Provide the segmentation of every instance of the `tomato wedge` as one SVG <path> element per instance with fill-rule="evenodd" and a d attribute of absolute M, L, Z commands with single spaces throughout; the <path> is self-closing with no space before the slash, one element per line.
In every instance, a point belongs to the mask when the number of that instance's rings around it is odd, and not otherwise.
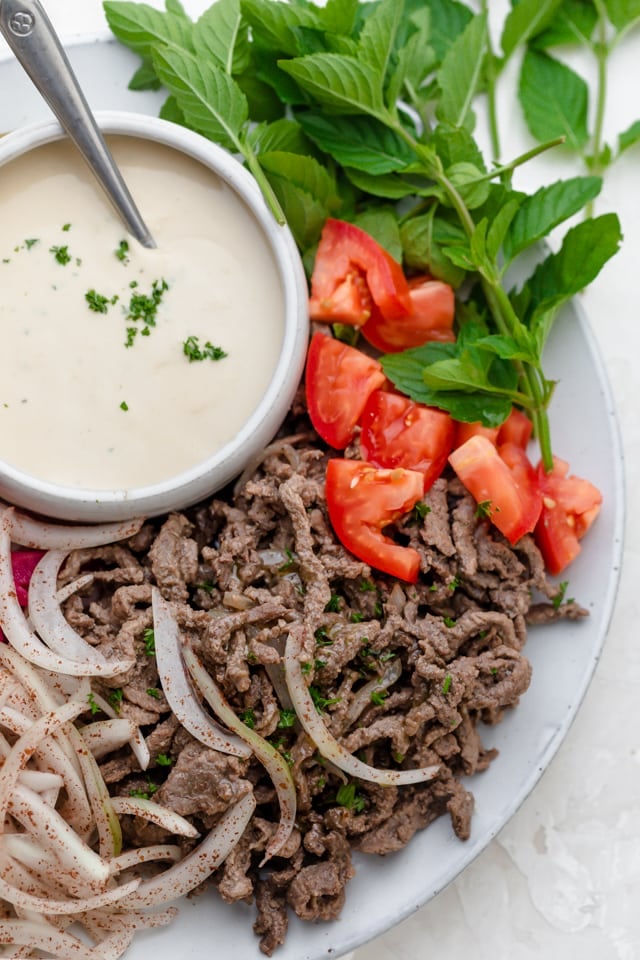
<path fill-rule="evenodd" d="M 540 515 L 542 503 L 536 472 L 522 449 L 511 443 L 503 444 L 498 450 L 485 436 L 477 435 L 470 438 L 450 455 L 449 462 L 463 484 L 511 544 L 515 544 L 525 534 L 533 531 Z"/>
<path fill-rule="evenodd" d="M 308 350 L 305 381 L 308 412 L 313 425 L 318 433 L 328 444 L 336 449 L 344 449 L 352 439 L 354 428 L 360 417 L 370 393 L 385 383 L 385 376 L 379 363 L 360 351 L 324 333 L 317 332 L 312 339 Z"/>
<path fill-rule="evenodd" d="M 533 424 L 526 414 L 517 408 L 513 407 L 510 414 L 498 430 L 497 441 L 498 445 L 509 442 L 514 443 L 525 450 L 531 437 L 533 429 Z"/>
<path fill-rule="evenodd" d="M 40 560 L 44 555 L 43 551 L 28 549 L 30 550 L 16 550 L 11 552 L 11 559 L 13 576 L 16 589 L 16 597 L 21 607 L 26 607 L 28 602 L 28 590 L 31 577 L 35 568 Z"/>
<path fill-rule="evenodd" d="M 419 472 L 402 469 L 380 469 L 369 463 L 357 460 L 331 459 L 328 464 L 326 476 L 326 499 L 329 517 L 335 532 L 342 544 L 357 557 L 374 568 L 409 582 L 417 581 L 420 565 L 420 556 L 415 549 L 397 544 L 381 531 L 411 509 L 423 495 L 423 477 Z"/>
<path fill-rule="evenodd" d="M 453 448 L 457 448 L 462 445 L 473 436 L 483 436 L 495 446 L 497 445 L 500 427 L 493 428 L 484 426 L 481 422 L 470 422 L 456 421 Z"/>
<path fill-rule="evenodd" d="M 443 470 L 452 447 L 454 424 L 449 414 L 443 411 L 415 403 L 408 398 L 394 393 L 376 390 L 369 396 L 360 420 L 361 426 L 360 442 L 363 459 L 380 467 L 389 468 L 401 467 L 422 473 L 424 480 L 424 491 L 428 490 Z"/>
<path fill-rule="evenodd" d="M 547 569 L 554 575 L 560 574 L 577 556 L 581 549 L 580 540 L 591 526 L 600 509 L 602 498 L 600 491 L 588 481 L 576 476 L 568 474 L 569 464 L 554 456 L 554 467 L 551 473 L 546 474 L 541 463 L 538 467 L 538 481 L 542 494 L 542 513 L 535 530 L 535 538 L 543 555 Z"/>
<path fill-rule="evenodd" d="M 409 288 L 401 266 L 366 232 L 352 224 L 330 218 L 325 223 L 316 255 L 311 282 L 311 294 L 309 305 L 311 319 L 360 326 L 367 322 L 376 307 L 386 319 L 394 320 L 407 316 L 411 311 Z"/>
<path fill-rule="evenodd" d="M 446 284 L 429 277 L 422 277 L 409 280 L 410 312 L 402 318 L 386 316 L 382 310 L 373 309 L 370 317 L 362 328 L 361 333 L 371 345 L 384 352 L 391 353 L 418 346 L 433 340 L 448 342 L 454 341 L 453 325 L 455 310 L 455 301 L 453 289 Z"/>

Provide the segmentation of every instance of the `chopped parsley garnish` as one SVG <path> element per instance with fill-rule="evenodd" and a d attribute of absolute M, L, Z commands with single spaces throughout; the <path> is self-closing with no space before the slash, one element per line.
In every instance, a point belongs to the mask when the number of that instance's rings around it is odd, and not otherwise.
<path fill-rule="evenodd" d="M 460 585 L 460 581 L 458 577 L 454 576 L 452 580 L 449 582 L 448 587 L 450 591 L 454 592 Z"/>
<path fill-rule="evenodd" d="M 309 693 L 313 701 L 315 707 L 318 712 L 321 713 L 328 707 L 336 704 L 340 702 L 342 698 L 324 698 L 316 686 L 309 686 Z"/>
<path fill-rule="evenodd" d="M 332 594 L 329 601 L 324 608 L 324 612 L 332 612 L 336 613 L 340 611 L 342 602 L 342 597 L 336 594 Z"/>
<path fill-rule="evenodd" d="M 71 223 L 65 223 L 62 227 L 62 231 L 65 232 L 69 232 L 69 231 L 71 228 Z"/>
<path fill-rule="evenodd" d="M 301 665 L 301 671 L 303 675 L 308 675 L 312 672 L 313 666 L 310 662 L 303 662 Z"/>
<path fill-rule="evenodd" d="M 330 646 L 333 644 L 333 640 L 327 636 L 327 632 L 325 627 L 321 627 L 316 630 L 314 634 L 316 642 L 318 646 Z"/>
<path fill-rule="evenodd" d="M 241 722 L 245 724 L 249 729 L 255 729 L 255 715 L 253 709 L 248 709 L 241 713 L 240 716 Z"/>
<path fill-rule="evenodd" d="M 127 411 L 129 410 L 129 407 L 126 401 L 122 401 L 120 404 L 120 409 L 126 412 Z"/>
<path fill-rule="evenodd" d="M 85 299 L 90 309 L 95 312 L 105 314 L 107 313 L 110 300 L 110 298 L 97 293 L 95 289 L 91 289 L 85 293 Z"/>
<path fill-rule="evenodd" d="M 144 630 L 143 638 L 145 655 L 150 656 L 155 655 L 155 636 L 153 628 L 148 628 Z"/>
<path fill-rule="evenodd" d="M 490 518 L 492 513 L 492 500 L 479 501 L 476 506 L 475 515 L 478 518 Z"/>
<path fill-rule="evenodd" d="M 431 512 L 431 508 L 427 504 L 422 501 L 418 501 L 414 507 L 414 511 L 416 518 L 422 520 Z"/>
<path fill-rule="evenodd" d="M 294 567 L 296 565 L 297 559 L 296 555 L 288 548 L 286 548 L 285 553 L 288 559 L 278 569 L 278 573 L 283 573 L 291 571 Z"/>
<path fill-rule="evenodd" d="M 123 264 L 127 264 L 129 261 L 128 253 L 129 251 L 129 243 L 125 240 L 121 240 L 117 249 L 114 251 L 116 258 L 120 260 Z"/>
<path fill-rule="evenodd" d="M 61 265 L 65 265 L 69 263 L 72 258 L 68 250 L 68 246 L 55 246 L 50 247 L 50 252 L 54 254 L 54 257 L 57 263 Z"/>
<path fill-rule="evenodd" d="M 40 240 L 37 238 L 27 238 L 29 239 L 25 239 L 24 244 L 27 250 L 31 250 L 33 246 L 37 244 Z"/>
<path fill-rule="evenodd" d="M 374 616 L 379 619 L 383 616 L 383 607 L 382 602 L 378 600 L 374 605 Z"/>
<path fill-rule="evenodd" d="M 443 695 L 447 695 L 451 688 L 452 682 L 452 678 L 451 674 L 447 674 L 443 682 L 442 691 Z"/>
<path fill-rule="evenodd" d="M 353 623 L 361 623 L 364 619 L 364 614 L 357 612 L 352 612 L 350 616 L 350 621 Z"/>
<path fill-rule="evenodd" d="M 202 581 L 196 585 L 196 588 L 204 591 L 210 594 L 214 591 L 215 585 L 212 581 Z"/>
<path fill-rule="evenodd" d="M 214 361 L 219 361 L 229 355 L 219 346 L 214 346 L 209 340 L 201 348 L 198 336 L 189 336 L 183 343 L 183 353 L 188 359 L 190 363 L 210 359 Z"/>
<path fill-rule="evenodd" d="M 94 695 L 91 691 L 87 696 L 87 700 L 91 714 L 93 715 L 100 712 L 100 706 L 96 703 Z"/>
<path fill-rule="evenodd" d="M 148 336 L 150 332 L 148 328 L 156 325 L 156 319 L 158 308 L 162 301 L 164 294 L 169 288 L 167 282 L 163 279 L 153 281 L 151 295 L 135 293 L 131 295 L 127 312 L 126 321 L 135 323 L 140 320 L 145 326 L 141 333 Z M 133 290 L 138 286 L 137 281 L 132 281 L 130 286 Z"/>
<path fill-rule="evenodd" d="M 366 592 L 375 591 L 376 587 L 374 583 L 368 580 L 364 579 L 360 581 L 359 588 L 361 592 Z"/>
<path fill-rule="evenodd" d="M 553 607 L 557 610 L 562 605 L 565 603 L 570 603 L 574 602 L 573 598 L 566 598 L 566 592 L 569 585 L 569 581 L 561 581 L 558 586 L 558 592 L 552 600 Z"/>
<path fill-rule="evenodd" d="M 444 625 L 449 628 L 452 628 L 456 623 L 456 622 L 455 618 L 447 617 L 449 616 L 444 616 L 443 619 Z"/>
<path fill-rule="evenodd" d="M 126 330 L 127 337 L 124 345 L 128 348 L 133 346 L 136 337 L 138 332 L 138 328 L 134 327 L 128 327 Z"/>
<path fill-rule="evenodd" d="M 172 765 L 173 761 L 170 757 L 163 753 L 156 755 L 156 762 L 159 766 L 163 766 L 167 767 Z"/>
<path fill-rule="evenodd" d="M 297 716 L 294 710 L 283 709 L 280 712 L 279 720 L 277 725 L 279 729 L 287 729 L 293 727 L 296 721 Z"/>
<path fill-rule="evenodd" d="M 370 697 L 371 703 L 377 706 L 381 706 L 387 698 L 389 694 L 386 689 L 382 688 L 383 689 L 375 689 L 371 692 Z"/>
<path fill-rule="evenodd" d="M 147 779 L 147 790 L 137 789 L 129 790 L 129 796 L 141 799 L 145 799 L 148 800 L 159 789 L 158 785 Z"/>
<path fill-rule="evenodd" d="M 116 688 L 109 693 L 108 697 L 108 701 L 117 713 L 119 713 L 121 708 L 121 703 L 123 699 L 123 692 L 122 688 Z"/>
<path fill-rule="evenodd" d="M 348 784 L 343 784 L 337 791 L 335 799 L 336 803 L 341 806 L 358 813 L 362 812 L 365 809 L 366 803 L 365 799 L 358 793 L 356 785 L 353 782 Z"/>
<path fill-rule="evenodd" d="M 150 687 L 146 689 L 146 694 L 158 700 L 161 696 L 161 691 L 157 688 Z"/>

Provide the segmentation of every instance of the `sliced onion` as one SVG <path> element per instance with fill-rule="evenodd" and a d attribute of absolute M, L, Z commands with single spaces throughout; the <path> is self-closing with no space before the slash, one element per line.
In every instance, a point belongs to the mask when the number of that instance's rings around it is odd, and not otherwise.
<path fill-rule="evenodd" d="M 139 726 L 132 724 L 132 734 L 128 741 L 141 769 L 147 770 L 150 760 L 150 752 L 146 742 L 140 730 Z M 126 718 L 118 718 L 118 713 L 108 701 L 94 690 L 92 694 L 94 702 L 100 709 L 104 713 L 113 720 Z"/>
<path fill-rule="evenodd" d="M 140 882 L 138 878 L 95 895 L 83 898 L 59 900 L 48 897 L 41 897 L 35 896 L 10 884 L 5 877 L 5 863 L 0 871 L 0 897 L 18 908 L 32 911 L 45 916 L 70 915 L 74 914 L 85 913 L 98 908 L 110 906 L 128 898 L 138 889 Z"/>
<path fill-rule="evenodd" d="M 284 664 L 289 692 L 299 720 L 304 730 L 316 745 L 321 755 L 352 776 L 385 786 L 405 785 L 430 780 L 439 772 L 440 766 L 436 765 L 410 770 L 390 770 L 372 767 L 348 752 L 330 733 L 317 710 L 306 685 L 299 661 L 300 645 L 296 632 L 292 628 L 286 644 Z"/>
<path fill-rule="evenodd" d="M 295 825 L 296 809 L 296 792 L 289 766 L 281 753 L 263 738 L 239 719 L 195 653 L 189 646 L 184 645 L 182 652 L 187 667 L 196 685 L 215 713 L 225 724 L 248 744 L 259 761 L 266 769 L 275 787 L 280 807 L 280 820 L 277 830 L 268 843 L 263 863 L 280 852 L 286 844 Z"/>
<path fill-rule="evenodd" d="M 96 960 L 96 954 L 92 948 L 88 947 L 75 937 L 60 931 L 53 926 L 42 921 L 28 920 L 1 920 L 0 925 L 0 941 L 4 944 L 24 944 L 34 949 L 39 948 L 52 956 L 67 960 Z"/>
<path fill-rule="evenodd" d="M 159 861 L 166 861 L 175 863 L 182 859 L 183 853 L 182 849 L 174 844 L 158 844 L 130 850 L 114 858 L 110 864 L 112 875 L 140 865 L 144 863 Z"/>
<path fill-rule="evenodd" d="M 64 779 L 60 775 L 44 771 L 29 769 L 19 772 L 18 780 L 33 791 L 41 794 L 51 790 L 60 790 L 64 785 Z"/>
<path fill-rule="evenodd" d="M 241 798 L 232 808 L 228 809 L 202 843 L 195 848 L 179 862 L 158 876 L 142 883 L 136 892 L 127 897 L 127 907 L 152 907 L 169 902 L 192 891 L 211 875 L 224 861 L 239 841 L 255 809 L 256 803 L 254 796 L 250 793 Z"/>
<path fill-rule="evenodd" d="M 130 718 L 114 718 L 109 720 L 95 721 L 83 727 L 81 733 L 87 745 L 96 759 L 101 759 L 106 755 L 122 747 L 131 741 L 134 736 L 139 733 L 139 729 Z"/>
<path fill-rule="evenodd" d="M 93 814 L 98 835 L 100 856 L 108 860 L 112 859 L 122 851 L 122 830 L 106 785 L 96 761 L 93 756 L 80 733 L 75 727 L 71 727 L 68 732 L 69 737 L 78 757 L 83 775 L 89 801 Z"/>
<path fill-rule="evenodd" d="M 226 731 L 207 715 L 195 696 L 182 660 L 179 629 L 169 606 L 162 597 L 158 589 L 154 587 L 152 593 L 155 647 L 157 667 L 164 694 L 173 712 L 182 725 L 200 742 L 218 751 L 238 757 L 248 758 L 252 752 L 241 739 Z"/>
<path fill-rule="evenodd" d="M 183 817 L 172 810 L 157 803 L 143 798 L 134 797 L 114 796 L 112 800 L 113 808 L 118 815 L 128 815 L 140 817 L 151 822 L 155 823 L 170 833 L 191 838 L 199 837 L 199 833 L 193 825 Z"/>
<path fill-rule="evenodd" d="M 56 591 L 56 600 L 60 605 L 77 592 L 87 586 L 94 582 L 95 577 L 93 573 L 87 573 L 77 578 Z"/>
<path fill-rule="evenodd" d="M 61 673 L 67 673 L 73 676 L 110 675 L 111 668 L 87 661 L 81 662 L 63 657 L 51 651 L 30 628 L 17 599 L 11 563 L 11 540 L 14 535 L 13 526 L 13 509 L 7 509 L 2 514 L 0 522 L 0 624 L 10 644 L 28 661 L 46 670 Z"/>
<path fill-rule="evenodd" d="M 396 658 L 388 664 L 382 676 L 374 678 L 362 686 L 355 694 L 346 713 L 346 719 L 349 725 L 353 724 L 367 707 L 371 705 L 371 694 L 379 690 L 386 690 L 402 676 L 402 663 L 400 659 Z"/>
<path fill-rule="evenodd" d="M 140 530 L 145 519 L 139 518 L 128 521 L 91 525 L 59 524 L 41 520 L 16 510 L 12 523 L 12 535 L 14 543 L 27 547 L 44 550 L 59 549 L 68 551 L 105 545 L 131 537 Z M 10 509 L 9 505 L 0 503 L 0 506 Z"/>
<path fill-rule="evenodd" d="M 135 664 L 135 660 L 108 660 L 101 652 L 86 641 L 66 620 L 57 599 L 57 579 L 60 568 L 68 555 L 67 551 L 50 550 L 43 556 L 34 569 L 30 582 L 28 596 L 28 612 L 33 627 L 47 646 L 62 657 L 101 665 L 103 669 L 103 676 L 113 676 L 130 670 Z"/>

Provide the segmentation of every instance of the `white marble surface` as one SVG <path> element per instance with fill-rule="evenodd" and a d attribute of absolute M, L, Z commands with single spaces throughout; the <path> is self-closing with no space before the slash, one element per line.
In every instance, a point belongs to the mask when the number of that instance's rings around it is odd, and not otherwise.
<path fill-rule="evenodd" d="M 625 239 L 622 250 L 583 297 L 612 382 L 625 451 L 628 497 L 625 556 L 616 610 L 600 664 L 573 727 L 543 779 L 500 835 L 450 887 L 413 917 L 356 952 L 356 960 L 412 960 L 437 954 L 451 960 L 534 960 L 636 960 L 640 955 L 640 911 L 636 903 L 640 880 L 640 759 L 636 683 L 640 681 L 640 647 L 636 634 L 640 608 L 640 502 L 636 494 L 640 480 L 640 418 L 638 414 L 640 331 L 638 320 L 638 289 L 640 249 L 640 146 L 629 150 L 609 173 L 597 210 L 615 210 L 621 218 Z M 626 39 L 613 58 L 605 133 L 610 140 L 640 115 L 640 30 Z M 62 35 L 89 34 L 105 28 L 99 0 L 48 0 L 46 7 Z M 506 156 L 516 155 L 528 144 L 507 79 L 502 98 Z M 559 175 L 578 171 L 570 162 L 541 160 L 519 175 L 519 183 L 528 189 Z M 187 0 L 186 7 L 195 16 L 208 4 L 202 0 Z M 493 0 L 491 9 L 497 20 L 504 8 L 504 0 Z"/>

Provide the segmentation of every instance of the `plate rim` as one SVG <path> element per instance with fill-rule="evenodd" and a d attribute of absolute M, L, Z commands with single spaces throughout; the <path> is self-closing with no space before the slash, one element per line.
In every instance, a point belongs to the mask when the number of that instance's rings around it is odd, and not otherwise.
<path fill-rule="evenodd" d="M 601 628 L 598 640 L 584 663 L 585 670 L 581 684 L 572 691 L 575 695 L 560 724 L 538 756 L 538 761 L 522 781 L 520 788 L 504 807 L 500 821 L 487 830 L 472 844 L 473 835 L 465 844 L 467 854 L 459 858 L 462 864 L 434 886 L 411 898 L 390 924 L 385 917 L 374 922 L 366 934 L 343 937 L 338 948 L 326 945 L 320 954 L 315 948 L 299 960 L 316 960 L 321 956 L 335 959 L 341 952 L 354 950 L 372 941 L 417 912 L 455 881 L 504 829 L 531 794 L 546 772 L 569 732 L 582 706 L 600 659 L 610 628 L 620 584 L 624 553 L 627 496 L 624 449 L 619 418 L 610 376 L 587 312 L 577 296 L 570 300 L 601 391 L 613 458 L 612 471 L 613 489 L 611 574 L 607 581 L 606 593 L 601 601 Z M 88 47 L 98 44 L 116 48 L 120 45 L 106 25 L 103 29 L 84 32 L 63 32 L 60 37 L 67 48 Z M 0 65 L 15 58 L 10 49 L 0 49 Z M 324 926 L 327 931 L 340 928 L 339 920 Z M 259 954 L 256 938 L 256 959 Z"/>

